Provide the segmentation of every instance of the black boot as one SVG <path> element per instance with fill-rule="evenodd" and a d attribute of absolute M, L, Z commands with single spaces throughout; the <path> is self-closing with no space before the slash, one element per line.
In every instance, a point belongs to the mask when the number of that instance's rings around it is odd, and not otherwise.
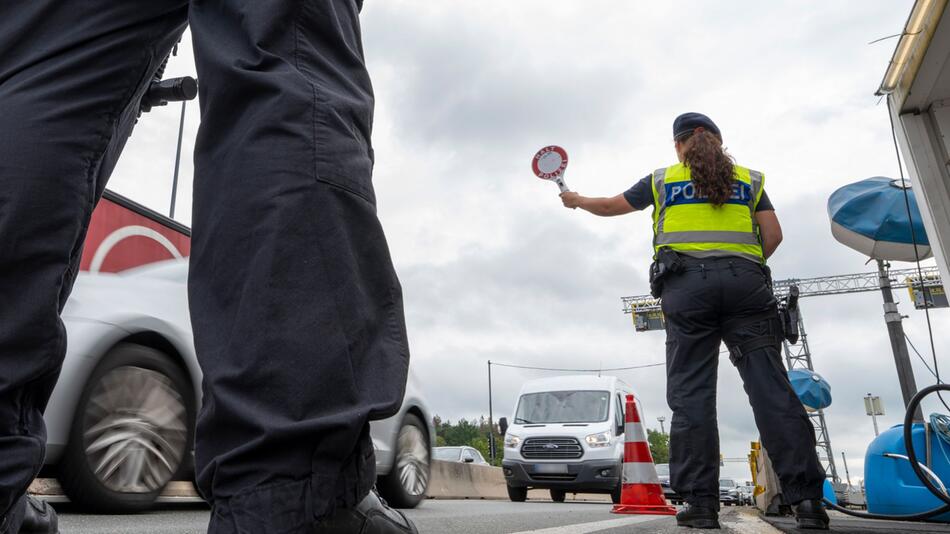
<path fill-rule="evenodd" d="M 718 519 L 718 512 L 714 508 L 687 504 L 685 508 L 676 514 L 677 526 L 704 529 L 721 529 Z"/>
<path fill-rule="evenodd" d="M 22 523 L 18 533 L 23 534 L 28 533 L 33 534 L 59 534 L 57 514 L 51 506 L 46 502 L 29 496 L 25 499 L 25 510 Z"/>
<path fill-rule="evenodd" d="M 797 529 L 806 529 L 829 530 L 829 517 L 824 507 L 823 503 L 819 500 L 803 500 L 795 506 L 795 513 L 797 521 Z"/>
<path fill-rule="evenodd" d="M 379 497 L 374 489 L 356 506 L 352 508 L 341 508 L 317 526 L 314 534 L 418 534 L 417 530 L 411 521 L 400 512 L 391 508 Z"/>

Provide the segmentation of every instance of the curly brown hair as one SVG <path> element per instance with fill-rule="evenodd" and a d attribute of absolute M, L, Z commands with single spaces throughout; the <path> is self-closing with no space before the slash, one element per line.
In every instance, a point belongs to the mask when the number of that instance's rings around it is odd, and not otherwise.
<path fill-rule="evenodd" d="M 683 145 L 683 162 L 690 169 L 692 181 L 695 185 L 697 195 L 707 198 L 714 206 L 720 206 L 726 202 L 733 193 L 733 188 L 735 181 L 734 160 L 723 147 L 721 138 L 709 131 L 702 129 L 698 129 L 680 140 Z"/>

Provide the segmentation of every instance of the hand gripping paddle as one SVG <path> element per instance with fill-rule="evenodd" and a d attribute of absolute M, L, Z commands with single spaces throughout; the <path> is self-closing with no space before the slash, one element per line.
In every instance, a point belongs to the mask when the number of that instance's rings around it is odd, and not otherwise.
<path fill-rule="evenodd" d="M 532 170 L 541 179 L 555 182 L 562 193 L 570 191 L 563 179 L 568 162 L 568 156 L 565 150 L 559 146 L 552 145 L 543 148 L 536 153 L 532 160 Z"/>

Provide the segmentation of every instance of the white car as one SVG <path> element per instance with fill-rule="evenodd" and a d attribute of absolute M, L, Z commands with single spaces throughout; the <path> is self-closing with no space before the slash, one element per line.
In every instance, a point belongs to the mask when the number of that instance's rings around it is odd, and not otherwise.
<path fill-rule="evenodd" d="M 147 509 L 170 480 L 190 480 L 193 476 L 193 443 L 195 419 L 200 401 L 201 374 L 196 358 L 187 304 L 187 260 L 170 260 L 115 274 L 80 274 L 63 313 L 69 341 L 63 369 L 45 414 L 48 431 L 47 471 L 57 476 L 69 498 L 87 510 L 129 512 Z M 428 486 L 431 451 L 435 435 L 429 412 L 411 372 L 405 398 L 398 415 L 371 424 L 371 434 L 375 448 L 380 491 L 397 507 L 415 507 L 424 497 Z"/>
<path fill-rule="evenodd" d="M 447 462 L 466 463 L 488 466 L 489 464 L 484 458 L 480 451 L 471 446 L 442 446 L 433 448 L 432 455 L 433 459 Z"/>

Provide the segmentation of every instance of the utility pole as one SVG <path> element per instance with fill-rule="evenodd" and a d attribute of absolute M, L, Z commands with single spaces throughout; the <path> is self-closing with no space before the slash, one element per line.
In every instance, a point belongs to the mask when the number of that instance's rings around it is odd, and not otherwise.
<path fill-rule="evenodd" d="M 902 318 L 893 299 L 888 264 L 881 260 L 877 260 L 879 274 L 880 286 L 884 302 L 884 316 L 896 365 L 899 382 L 901 389 L 905 408 L 909 405 L 910 400 L 918 393 L 911 364 L 905 336 L 902 326 Z M 924 421 L 919 404 L 914 415 L 914 421 Z"/>
<path fill-rule="evenodd" d="M 657 419 L 661 426 L 661 432 L 662 434 L 666 434 L 665 430 L 664 423 L 666 419 L 665 416 L 658 416 Z"/>
<path fill-rule="evenodd" d="M 495 460 L 496 454 L 494 436 L 492 398 L 492 387 L 491 364 L 490 359 L 488 362 L 488 376 L 489 408 L 489 435 L 490 457 L 493 464 Z"/>

